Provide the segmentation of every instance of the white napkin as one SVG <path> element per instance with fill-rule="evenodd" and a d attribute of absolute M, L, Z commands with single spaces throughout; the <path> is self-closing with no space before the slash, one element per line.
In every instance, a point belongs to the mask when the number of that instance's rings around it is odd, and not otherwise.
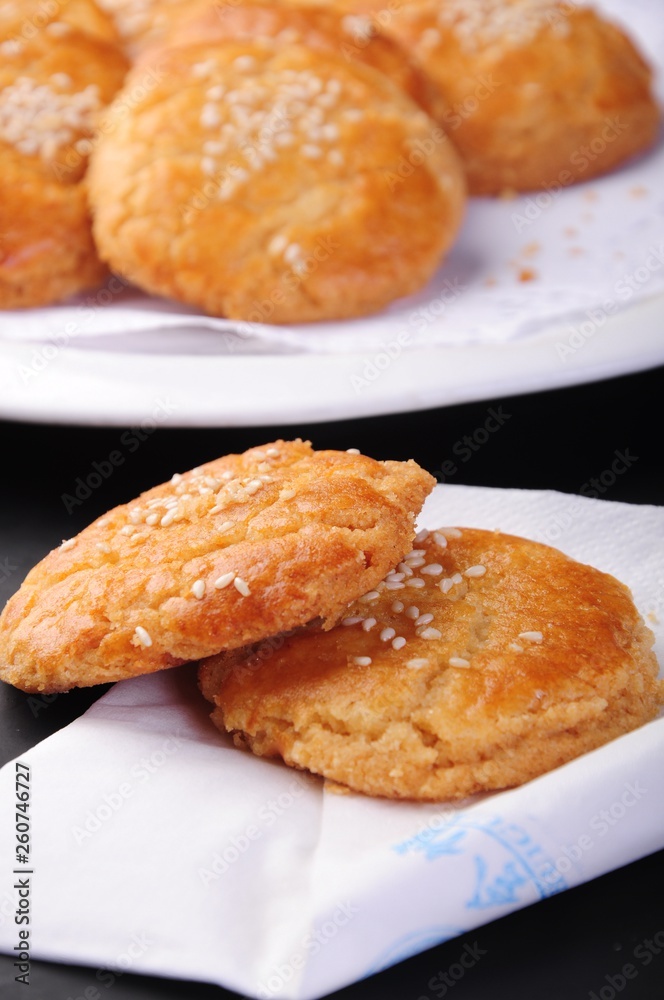
<path fill-rule="evenodd" d="M 317 353 L 380 352 L 393 343 L 400 350 L 436 345 L 502 342 L 533 335 L 555 324 L 565 324 L 571 337 L 584 322 L 599 330 L 609 315 L 664 290 L 664 203 L 662 195 L 664 145 L 609 175 L 561 191 L 552 177 L 550 186 L 508 201 L 486 198 L 471 198 L 461 235 L 442 268 L 419 294 L 397 301 L 379 314 L 355 320 L 275 326 L 264 311 L 264 321 L 240 322 L 211 318 L 185 306 L 126 289 L 115 277 L 102 289 L 60 305 L 40 309 L 8 311 L 0 314 L 0 335 L 5 339 L 133 353 L 190 354 L 312 352 Z M 656 86 L 661 98 L 664 92 L 664 27 L 659 0 L 631 0 L 627 13 L 624 0 L 603 0 L 595 5 L 613 18 L 629 21 L 623 25 L 643 48 L 658 71 Z M 591 160 L 598 150 L 591 150 L 578 156 Z"/>
<path fill-rule="evenodd" d="M 413 804 L 326 793 L 319 779 L 237 750 L 211 726 L 191 668 L 184 668 L 117 684 L 80 719 L 21 756 L 31 769 L 32 863 L 31 957 L 91 965 L 90 982 L 106 986 L 122 970 L 209 981 L 254 997 L 317 998 L 450 937 L 664 847 L 664 774 L 661 767 L 664 719 L 660 719 L 518 789 L 470 800 L 458 806 Z M 658 620 L 664 606 L 664 509 L 612 503 L 554 493 L 447 486 L 435 489 L 420 518 L 422 526 L 461 525 L 500 528 L 554 543 L 570 555 L 612 573 L 631 586 L 638 606 L 657 632 L 661 663 L 664 639 Z M 13 824 L 4 822 L 0 836 L 0 949 L 10 952 L 18 942 L 15 837 Z M 14 810 L 15 764 L 0 771 L 0 809 L 6 818 Z"/>

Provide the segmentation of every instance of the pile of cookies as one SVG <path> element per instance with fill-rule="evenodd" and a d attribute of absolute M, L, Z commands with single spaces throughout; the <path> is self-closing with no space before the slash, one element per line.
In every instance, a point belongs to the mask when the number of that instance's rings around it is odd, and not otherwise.
<path fill-rule="evenodd" d="M 462 222 L 467 193 L 490 195 L 567 184 L 607 171 L 653 144 L 660 123 L 649 68 L 627 35 L 588 8 L 556 0 L 329 0 L 270 3 L 258 0 L 98 0 L 0 0 L 0 306 L 8 308 L 56 301 L 101 281 L 106 265 L 140 288 L 233 319 L 282 323 L 344 318 L 368 314 L 426 285 L 455 241 Z"/>
<path fill-rule="evenodd" d="M 414 520 L 435 480 L 413 462 L 379 462 L 355 452 L 313 451 L 308 442 L 276 442 L 216 460 L 172 479 L 102 517 L 47 556 L 29 574 L 0 617 L 0 677 L 28 692 L 51 692 L 127 678 L 193 661 L 204 696 L 215 705 L 212 720 L 240 746 L 326 777 L 347 788 L 370 795 L 432 801 L 517 785 L 653 719 L 664 701 L 664 683 L 658 681 L 652 634 L 645 626 L 626 587 L 613 578 L 541 544 L 496 532 L 445 527 L 415 534 Z"/>

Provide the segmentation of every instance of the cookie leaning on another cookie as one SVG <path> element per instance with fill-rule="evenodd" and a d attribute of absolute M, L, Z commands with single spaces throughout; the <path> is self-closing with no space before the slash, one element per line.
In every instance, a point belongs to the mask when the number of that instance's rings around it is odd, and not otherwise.
<path fill-rule="evenodd" d="M 263 756 L 282 756 L 287 763 L 315 772 L 366 794 L 426 800 L 454 798 L 522 783 L 653 719 L 664 699 L 664 685 L 658 681 L 652 634 L 644 625 L 626 588 L 614 578 L 571 560 L 555 549 L 517 537 L 473 529 L 443 529 L 421 541 L 387 579 L 349 608 L 344 622 L 328 632 L 312 631 L 289 636 L 260 652 L 238 650 L 212 658 L 200 665 L 199 680 L 204 696 L 215 704 L 214 724 L 235 734 L 236 743 Z"/>
<path fill-rule="evenodd" d="M 413 462 L 379 462 L 361 455 L 334 451 L 316 451 L 300 440 L 276 443 L 215 460 L 142 494 L 138 499 L 111 511 L 51 553 L 31 571 L 0 617 L 0 678 L 28 691 L 60 691 L 151 672 L 261 639 L 318 619 L 333 622 L 351 600 L 378 582 L 411 545 L 415 517 L 435 480 Z"/>

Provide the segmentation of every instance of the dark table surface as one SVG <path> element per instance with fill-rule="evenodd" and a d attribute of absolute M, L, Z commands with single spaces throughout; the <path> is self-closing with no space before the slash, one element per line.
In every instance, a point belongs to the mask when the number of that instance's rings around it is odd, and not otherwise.
<path fill-rule="evenodd" d="M 0 496 L 0 604 L 16 590 L 28 569 L 64 538 L 70 537 L 108 508 L 169 477 L 173 471 L 190 468 L 206 460 L 282 436 L 310 438 L 316 448 L 357 448 L 377 458 L 414 458 L 442 481 L 497 487 L 547 488 L 634 503 L 664 504 L 662 417 L 664 367 L 651 371 L 586 386 L 413 413 L 308 426 L 210 429 L 89 428 L 0 423 L 4 480 Z M 664 1000 L 664 851 L 438 946 L 333 996 L 347 1000 L 375 1000 L 394 997 L 409 1000 L 507 998 L 514 1000 Z M 4 1000 L 96 1000 L 109 994 L 115 1000 L 210 1000 L 236 996 L 218 987 L 124 974 L 111 985 L 100 984 L 88 969 L 34 961 L 29 988 L 15 983 L 12 959 L 0 955 L 0 997 Z M 34 714 L 25 695 L 3 684 L 0 688 L 0 763 L 9 760 L 76 718 L 107 688 L 73 691 Z M 78 504 L 75 489 L 116 450 L 124 460 Z M 450 978 L 467 943 L 479 958 L 459 979 Z M 620 475 L 609 472 L 618 452 L 629 459 Z"/>

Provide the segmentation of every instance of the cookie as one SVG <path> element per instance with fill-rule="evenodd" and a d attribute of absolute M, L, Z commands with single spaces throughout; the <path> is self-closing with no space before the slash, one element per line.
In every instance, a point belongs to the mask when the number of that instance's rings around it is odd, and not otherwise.
<path fill-rule="evenodd" d="M 29 574 L 0 616 L 0 678 L 26 691 L 56 692 L 151 672 L 233 648 L 318 619 L 331 624 L 351 601 L 377 582 L 412 545 L 414 518 L 435 480 L 413 462 L 379 462 L 359 454 L 333 451 L 313 451 L 309 443 L 282 441 L 218 459 L 142 494 L 137 500 L 114 509 L 48 555 Z"/>
<path fill-rule="evenodd" d="M 113 19 L 125 50 L 132 59 L 136 59 L 144 51 L 161 44 L 176 22 L 188 14 L 190 10 L 195 12 L 200 6 L 199 0 L 98 0 L 99 6 Z M 215 0 L 209 0 L 210 6 L 217 10 L 225 9 Z"/>
<path fill-rule="evenodd" d="M 463 157 L 471 194 L 494 194 L 566 185 L 598 176 L 653 145 L 658 133 L 660 114 L 652 92 L 652 71 L 628 35 L 587 6 L 543 0 L 412 0 L 386 10 L 379 0 L 336 0 L 346 10 L 366 12 L 405 47 L 438 88 L 450 107 L 441 120 Z"/>
<path fill-rule="evenodd" d="M 441 118 L 448 109 L 440 91 L 410 59 L 403 48 L 392 39 L 382 34 L 369 19 L 305 4 L 268 4 L 259 0 L 246 0 L 235 6 L 226 6 L 221 10 L 207 0 L 189 0 L 178 17 L 173 16 L 173 26 L 164 39 L 165 46 L 194 44 L 201 41 L 222 42 L 250 39 L 261 41 L 277 41 L 281 46 L 296 44 L 342 56 L 345 61 L 365 63 L 381 72 L 406 93 L 433 118 Z"/>
<path fill-rule="evenodd" d="M 442 130 L 396 86 L 372 67 L 306 46 L 246 41 L 200 44 L 166 50 L 159 55 L 159 81 L 128 113 L 126 98 L 146 69 L 137 64 L 109 112 L 110 126 L 93 153 L 89 178 L 95 237 L 102 259 L 144 290 L 185 302 L 211 314 L 252 322 L 290 323 L 354 317 L 376 311 L 396 298 L 416 292 L 430 279 L 457 235 L 465 205 L 465 183 L 458 156 Z"/>
<path fill-rule="evenodd" d="M 514 536 L 473 529 L 443 529 L 432 534 L 420 533 L 414 549 L 384 581 L 349 607 L 341 624 L 327 632 L 315 630 L 277 638 L 256 648 L 223 654 L 200 664 L 199 680 L 204 696 L 216 705 L 212 718 L 219 729 L 233 732 L 236 743 L 262 756 L 280 756 L 289 764 L 310 770 L 365 794 L 421 800 L 444 800 L 521 784 L 653 719 L 664 698 L 664 684 L 658 681 L 652 634 L 644 625 L 626 588 L 612 577 L 570 559 L 553 548 Z"/>
<path fill-rule="evenodd" d="M 14 4 L 0 4 L 0 308 L 34 306 L 56 301 L 100 282 L 107 273 L 94 248 L 84 177 L 90 150 L 94 143 L 97 116 L 122 84 L 127 67 L 126 60 L 112 42 L 101 37 L 101 13 L 81 0 L 71 0 L 60 9 L 61 20 L 56 20 L 54 12 L 40 14 L 41 3 L 21 3 L 21 18 Z"/>

